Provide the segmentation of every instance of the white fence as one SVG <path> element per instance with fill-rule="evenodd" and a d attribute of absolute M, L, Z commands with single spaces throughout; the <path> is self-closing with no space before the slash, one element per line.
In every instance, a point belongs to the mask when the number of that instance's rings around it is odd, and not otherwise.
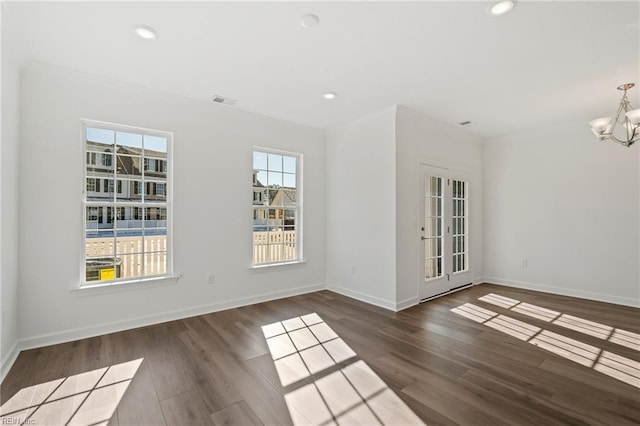
<path fill-rule="evenodd" d="M 148 236 L 146 237 L 127 237 L 107 238 L 90 238 L 86 239 L 86 257 L 111 257 L 115 255 L 121 261 L 119 278 L 146 276 L 162 274 L 166 273 L 166 264 L 167 260 L 166 249 L 166 236 Z"/>
<path fill-rule="evenodd" d="M 296 259 L 296 244 L 295 231 L 274 231 L 268 232 L 253 232 L 253 264 L 290 261 Z"/>
<path fill-rule="evenodd" d="M 145 237 L 128 237 L 108 238 L 86 238 L 86 258 L 99 257 L 111 257 L 115 255 L 121 261 L 119 278 L 146 276 L 166 273 L 166 267 L 167 257 L 166 236 L 149 236 Z M 291 261 L 296 259 L 296 244 L 295 231 L 253 232 L 253 264 Z"/>

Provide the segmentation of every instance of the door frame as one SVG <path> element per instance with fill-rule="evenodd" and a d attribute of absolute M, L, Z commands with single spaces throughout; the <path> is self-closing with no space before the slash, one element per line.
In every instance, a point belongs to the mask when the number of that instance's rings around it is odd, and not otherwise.
<path fill-rule="evenodd" d="M 435 162 L 418 161 L 417 208 L 418 222 L 417 231 L 417 250 L 418 266 L 416 283 L 418 298 L 421 302 L 446 294 L 473 283 L 472 275 L 471 231 L 471 198 L 472 172 L 463 169 L 451 167 Z M 443 275 L 425 282 L 425 247 L 422 239 L 425 211 L 424 199 L 425 195 L 425 176 L 438 176 L 444 178 L 443 193 L 447 195 L 443 197 L 443 269 Z M 453 204 L 451 192 L 453 190 L 452 183 L 453 179 L 467 182 L 466 206 L 467 222 L 467 270 L 453 274 L 453 255 L 452 210 Z"/>

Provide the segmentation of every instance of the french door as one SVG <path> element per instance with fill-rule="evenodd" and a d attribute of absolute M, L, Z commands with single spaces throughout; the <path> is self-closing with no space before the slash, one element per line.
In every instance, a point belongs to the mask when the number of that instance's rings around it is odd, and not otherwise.
<path fill-rule="evenodd" d="M 421 300 L 430 298 L 471 283 L 469 240 L 469 181 L 468 176 L 443 168 L 425 165 L 420 166 L 419 204 L 420 208 L 419 217 L 420 258 L 419 262 L 419 296 Z"/>

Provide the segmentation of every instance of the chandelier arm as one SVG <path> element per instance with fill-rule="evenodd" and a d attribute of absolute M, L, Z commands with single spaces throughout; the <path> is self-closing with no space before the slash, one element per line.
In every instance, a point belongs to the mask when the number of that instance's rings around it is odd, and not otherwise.
<path fill-rule="evenodd" d="M 627 83 L 620 86 L 616 89 L 624 91 L 614 118 L 606 124 L 601 123 L 603 119 L 593 120 L 592 130 L 600 140 L 611 140 L 623 146 L 628 147 L 640 140 L 640 124 L 635 124 L 628 118 L 627 113 L 633 110 L 627 96 L 627 90 L 634 87 L 634 83 Z M 614 131 L 618 124 L 624 127 L 624 131 L 626 139 L 622 140 L 615 136 Z M 622 113 L 622 122 L 621 120 Z"/>
<path fill-rule="evenodd" d="M 635 140 L 636 136 L 640 136 L 637 132 L 638 128 L 634 128 L 632 133 L 630 136 L 627 132 L 628 140 L 621 140 L 614 136 L 613 131 L 608 135 L 610 139 L 624 146 L 629 146 L 638 140 Z"/>
<path fill-rule="evenodd" d="M 614 128 L 616 124 L 620 124 L 619 122 L 619 118 L 621 113 L 624 112 L 624 104 L 622 101 L 616 113 L 615 117 L 613 121 L 613 125 L 611 129 L 612 133 L 613 133 L 613 128 Z"/>

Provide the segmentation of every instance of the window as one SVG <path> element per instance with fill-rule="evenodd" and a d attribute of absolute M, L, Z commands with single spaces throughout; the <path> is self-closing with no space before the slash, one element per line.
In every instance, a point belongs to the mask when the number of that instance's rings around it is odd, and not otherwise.
<path fill-rule="evenodd" d="M 165 165 L 170 164 L 171 134 L 93 122 L 86 122 L 84 142 L 86 157 L 85 173 L 86 187 L 83 202 L 85 212 L 85 240 L 84 285 L 101 284 L 110 282 L 139 280 L 145 278 L 166 276 L 172 273 L 171 262 L 170 226 L 171 214 L 168 194 L 170 187 L 170 169 Z M 146 165 L 154 163 L 154 168 L 148 171 Z M 161 163 L 165 167 L 155 167 Z"/>
<path fill-rule="evenodd" d="M 252 261 L 253 265 L 261 265 L 283 263 L 301 260 L 301 201 L 302 189 L 300 185 L 301 155 L 257 148 L 253 153 L 253 256 Z"/>
<path fill-rule="evenodd" d="M 112 154 L 107 154 L 99 152 L 93 152 L 87 151 L 87 165 L 92 165 L 110 168 L 112 165 L 112 161 L 113 157 Z"/>
<path fill-rule="evenodd" d="M 87 178 L 86 183 L 87 181 L 86 187 L 86 191 L 89 192 L 95 192 L 97 184 L 96 183 L 97 180 L 94 178 Z"/>

